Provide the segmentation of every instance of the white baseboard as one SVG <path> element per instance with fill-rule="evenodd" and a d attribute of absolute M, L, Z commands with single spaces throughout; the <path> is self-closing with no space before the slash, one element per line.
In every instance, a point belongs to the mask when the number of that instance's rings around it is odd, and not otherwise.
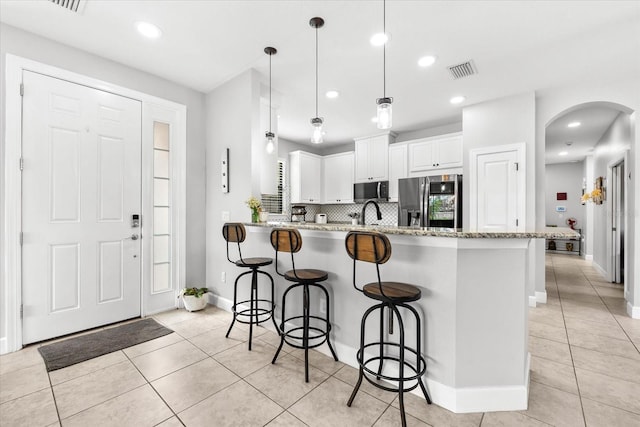
<path fill-rule="evenodd" d="M 528 299 L 528 303 L 529 307 L 534 307 L 534 309 L 537 305 L 537 300 L 536 296 L 529 296 Z"/>
<path fill-rule="evenodd" d="M 593 261 L 593 254 L 585 254 L 585 260 L 588 261 Z"/>
<path fill-rule="evenodd" d="M 634 306 L 629 302 L 627 301 L 626 309 L 627 313 L 631 318 L 636 319 L 640 319 L 640 306 Z"/>
<path fill-rule="evenodd" d="M 599 264 L 592 260 L 592 265 L 601 275 L 605 280 L 608 280 L 608 275 L 605 269 L 602 268 Z"/>
<path fill-rule="evenodd" d="M 547 294 L 546 290 L 544 291 L 536 291 L 535 294 L 536 301 L 537 303 L 546 304 L 547 302 Z"/>
<path fill-rule="evenodd" d="M 526 410 L 528 402 L 529 382 L 530 353 L 527 358 L 524 384 L 511 386 L 455 388 L 427 378 L 425 384 L 433 402 L 439 406 L 457 413 L 464 413 L 494 411 L 505 411 Z M 358 365 L 356 358 L 357 348 L 333 341 L 331 342 L 340 361 L 357 369 Z M 232 301 L 209 292 L 209 302 L 214 305 L 226 311 L 231 311 Z M 327 344 L 314 349 L 332 358 L 331 353 Z M 419 387 L 410 392 L 424 399 Z M 266 322 L 261 325 L 273 330 L 272 322 Z"/>
<path fill-rule="evenodd" d="M 0 354 L 6 354 L 8 351 L 8 346 L 7 339 L 6 337 L 2 337 L 1 339 L 0 337 Z"/>

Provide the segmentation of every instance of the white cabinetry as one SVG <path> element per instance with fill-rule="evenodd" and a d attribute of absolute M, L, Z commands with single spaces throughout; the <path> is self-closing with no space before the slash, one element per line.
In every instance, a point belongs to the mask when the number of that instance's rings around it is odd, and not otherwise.
<path fill-rule="evenodd" d="M 412 142 L 408 144 L 409 173 L 433 170 L 456 168 L 463 167 L 462 134 L 456 134 L 442 137 L 430 138 Z"/>
<path fill-rule="evenodd" d="M 322 181 L 321 179 L 322 157 L 317 155 L 301 151 L 294 151 L 289 154 L 290 164 L 290 183 L 291 203 L 306 203 L 317 204 L 321 203 L 321 193 Z"/>
<path fill-rule="evenodd" d="M 323 157 L 324 194 L 323 203 L 353 203 L 353 188 L 354 152 L 346 152 Z"/>
<path fill-rule="evenodd" d="M 386 134 L 377 136 L 359 139 L 355 139 L 355 173 L 354 182 L 366 182 L 388 180 L 388 150 L 390 139 L 393 138 L 392 134 Z"/>
<path fill-rule="evenodd" d="M 389 201 L 394 202 L 398 201 L 398 180 L 404 178 L 408 177 L 408 171 L 407 144 L 391 144 L 389 147 Z"/>

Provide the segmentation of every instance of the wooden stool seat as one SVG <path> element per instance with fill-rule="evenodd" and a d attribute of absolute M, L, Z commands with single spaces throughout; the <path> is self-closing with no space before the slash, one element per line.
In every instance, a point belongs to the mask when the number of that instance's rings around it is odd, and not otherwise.
<path fill-rule="evenodd" d="M 399 303 L 418 301 L 421 297 L 421 290 L 416 286 L 404 283 L 384 281 L 380 283 L 376 282 L 369 283 L 363 286 L 364 295 L 370 298 L 382 301 L 389 301 Z"/>
<path fill-rule="evenodd" d="M 327 280 L 328 274 L 326 271 L 314 269 L 298 269 L 285 272 L 284 276 L 286 280 L 294 282 L 313 282 L 313 283 Z"/>
<path fill-rule="evenodd" d="M 239 260 L 235 262 L 235 265 L 239 267 L 254 268 L 265 266 L 269 265 L 273 263 L 273 258 L 253 257 L 251 258 L 244 258 Z"/>

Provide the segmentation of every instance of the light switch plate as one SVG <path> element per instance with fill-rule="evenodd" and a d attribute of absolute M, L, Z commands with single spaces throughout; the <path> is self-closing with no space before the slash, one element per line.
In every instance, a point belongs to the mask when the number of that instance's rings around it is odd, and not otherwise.
<path fill-rule="evenodd" d="M 228 221 L 230 220 L 230 216 L 229 211 L 222 211 L 222 218 L 221 216 L 222 221 Z"/>

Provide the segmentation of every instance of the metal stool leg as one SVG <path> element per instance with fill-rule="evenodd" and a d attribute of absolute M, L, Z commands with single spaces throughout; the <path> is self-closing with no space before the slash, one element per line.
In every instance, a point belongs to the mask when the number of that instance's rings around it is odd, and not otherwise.
<path fill-rule="evenodd" d="M 335 361 L 339 361 L 337 355 L 331 343 L 329 334 L 331 329 L 330 316 L 330 300 L 329 294 L 327 290 L 324 286 L 317 284 L 313 284 L 319 287 L 323 291 L 325 295 L 326 309 L 326 315 L 325 320 L 326 318 L 327 334 L 326 341 L 330 350 Z"/>
<path fill-rule="evenodd" d="M 380 304 L 372 307 L 370 307 L 364 314 L 361 321 L 360 348 L 357 354 L 357 359 L 359 366 L 359 377 L 357 382 L 347 403 L 348 408 L 349 406 L 350 408 L 356 396 L 361 385 L 364 374 L 364 358 L 365 336 L 365 332 L 366 320 L 370 313 L 379 308 L 380 308 Z"/>
<path fill-rule="evenodd" d="M 309 368 L 308 358 L 309 348 L 308 349 L 309 341 L 309 287 L 306 282 L 303 287 L 303 343 L 305 359 L 305 382 L 309 382 L 309 376 L 308 372 Z"/>
<path fill-rule="evenodd" d="M 255 321 L 254 319 L 254 315 L 257 309 L 256 304 L 257 306 L 257 276 L 256 269 L 252 269 L 252 273 L 251 292 L 250 301 L 249 324 L 249 335 L 248 350 L 251 351 L 252 349 L 252 342 L 253 328 L 254 322 L 257 323 L 257 315 L 255 315 Z"/>
<path fill-rule="evenodd" d="M 280 339 L 280 344 L 272 360 L 272 364 L 275 364 L 281 350 L 285 341 L 285 335 L 286 305 L 286 301 L 287 295 L 291 290 L 300 285 L 301 284 L 295 284 L 286 289 L 284 293 L 282 298 L 281 321 L 279 329 L 280 336 L 281 340 Z"/>
<path fill-rule="evenodd" d="M 236 320 L 237 314 L 237 289 L 238 283 L 241 277 L 243 277 L 243 276 L 251 273 L 251 271 L 246 271 L 248 272 L 241 273 L 236 279 L 234 283 L 234 298 L 232 308 L 233 315 L 233 319 L 231 324 L 225 336 L 227 339 L 229 335 Z"/>
<path fill-rule="evenodd" d="M 390 305 L 390 310 L 397 315 L 399 327 L 400 334 L 399 351 L 399 379 L 398 383 L 399 401 L 399 406 L 401 414 L 401 418 L 402 426 L 406 427 L 406 417 L 404 405 L 404 374 L 405 352 L 405 336 L 404 325 L 399 311 L 394 305 Z"/>
<path fill-rule="evenodd" d="M 417 338 L 416 336 L 417 367 L 417 371 L 420 372 L 423 368 L 421 365 L 422 361 L 421 332 L 421 324 L 420 317 L 416 309 L 409 305 L 402 305 L 412 312 L 416 320 Z M 422 378 L 418 378 L 418 383 L 423 393 L 428 404 L 432 404 L 432 402 Z"/>
<path fill-rule="evenodd" d="M 259 270 L 258 269 L 258 273 L 261 273 L 265 275 L 270 279 L 271 285 L 271 318 L 275 328 L 276 332 L 280 335 L 280 331 L 275 319 L 275 312 L 276 308 L 275 297 L 275 288 L 274 281 L 271 275 L 265 271 Z"/>

